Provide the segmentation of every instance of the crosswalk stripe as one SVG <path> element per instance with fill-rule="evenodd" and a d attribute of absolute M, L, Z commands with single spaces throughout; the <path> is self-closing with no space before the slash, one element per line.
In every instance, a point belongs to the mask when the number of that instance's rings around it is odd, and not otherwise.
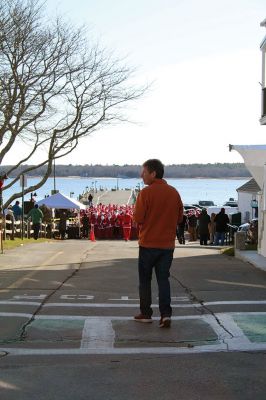
<path fill-rule="evenodd" d="M 139 308 L 139 303 L 130 304 L 128 303 L 81 303 L 59 302 L 57 303 L 47 303 L 42 306 L 46 308 L 49 307 L 86 307 L 93 308 L 91 307 L 100 308 Z M 266 305 L 266 300 L 249 300 L 239 301 L 217 301 L 197 303 L 179 304 L 171 304 L 171 308 L 189 308 L 206 306 L 233 305 Z M 21 305 L 38 306 L 42 304 L 41 302 L 19 301 L 5 300 L 1 300 L 0 304 L 7 305 Z M 158 304 L 152 304 L 152 307 L 158 308 Z"/>
<path fill-rule="evenodd" d="M 266 336 L 264 341 L 250 341 L 234 319 L 235 315 L 245 317 L 247 321 L 252 317 L 261 315 L 263 324 L 266 312 L 234 312 L 230 313 L 217 313 L 215 316 L 211 314 L 205 315 L 197 315 L 175 316 L 171 317 L 173 321 L 191 320 L 200 320 L 205 322 L 216 334 L 217 340 L 210 344 L 202 344 L 190 346 L 184 342 L 182 346 L 168 347 L 149 347 L 137 348 L 129 347 L 117 348 L 114 346 L 115 340 L 115 332 L 113 326 L 113 321 L 133 321 L 133 317 L 107 316 L 96 316 L 58 315 L 36 315 L 33 320 L 80 320 L 84 321 L 81 337 L 80 348 L 51 349 L 11 348 L 1 347 L 0 351 L 7 352 L 11 355 L 53 355 L 66 354 L 70 355 L 87 354 L 183 354 L 190 354 L 208 352 L 249 351 L 266 350 Z M 0 317 L 16 317 L 31 318 L 33 314 L 23 313 L 14 313 L 2 312 Z M 154 320 L 160 319 L 155 316 Z"/>
<path fill-rule="evenodd" d="M 82 336 L 80 348 L 82 349 L 87 348 L 85 349 L 102 348 L 114 348 L 115 333 L 110 319 L 96 318 L 92 319 L 88 318 L 85 321 Z"/>

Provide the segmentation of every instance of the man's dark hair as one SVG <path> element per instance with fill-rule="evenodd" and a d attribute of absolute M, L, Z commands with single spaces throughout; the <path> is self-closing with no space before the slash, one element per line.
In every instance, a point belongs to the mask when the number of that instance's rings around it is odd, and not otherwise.
<path fill-rule="evenodd" d="M 150 173 L 155 172 L 156 172 L 156 178 L 161 179 L 163 178 L 164 172 L 164 166 L 160 160 L 156 159 L 148 159 L 143 165 L 143 167 L 146 167 Z"/>

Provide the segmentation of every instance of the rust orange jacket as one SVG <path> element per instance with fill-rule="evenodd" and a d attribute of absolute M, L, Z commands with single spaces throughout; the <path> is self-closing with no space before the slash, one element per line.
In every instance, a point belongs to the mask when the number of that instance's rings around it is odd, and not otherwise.
<path fill-rule="evenodd" d="M 178 223 L 182 221 L 183 215 L 183 204 L 179 194 L 176 189 L 169 185 L 167 183 L 164 179 L 155 179 L 155 181 L 150 185 L 141 190 L 137 198 L 134 213 L 134 221 L 139 224 L 139 245 L 143 247 L 152 248 L 175 248 L 176 228 Z"/>

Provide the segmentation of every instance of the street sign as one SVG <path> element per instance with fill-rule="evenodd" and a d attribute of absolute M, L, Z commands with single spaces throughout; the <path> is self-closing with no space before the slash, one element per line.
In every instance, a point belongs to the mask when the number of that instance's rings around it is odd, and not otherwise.
<path fill-rule="evenodd" d="M 27 187 L 27 175 L 26 177 L 23 173 L 20 177 L 20 187 Z"/>

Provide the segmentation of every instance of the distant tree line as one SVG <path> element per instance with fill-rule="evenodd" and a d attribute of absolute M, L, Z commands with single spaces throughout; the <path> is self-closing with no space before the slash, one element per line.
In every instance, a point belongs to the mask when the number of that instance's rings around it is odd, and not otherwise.
<path fill-rule="evenodd" d="M 244 163 L 218 163 L 212 164 L 189 164 L 169 165 L 165 166 L 165 178 L 223 178 L 246 177 L 251 176 Z M 68 164 L 70 165 L 56 165 L 55 170 L 55 175 L 58 177 L 67 177 L 71 176 L 88 177 L 139 178 L 141 166 L 139 165 L 75 165 Z M 44 166 L 28 172 L 27 176 L 43 176 L 46 171 L 46 167 Z M 25 164 L 14 169 L 11 177 L 19 176 L 25 169 Z M 13 169 L 13 166 L 7 165 L 9 166 L 0 166 L 0 174 L 3 174 L 7 170 Z M 51 176 L 54 176 L 54 171 L 52 171 Z"/>

